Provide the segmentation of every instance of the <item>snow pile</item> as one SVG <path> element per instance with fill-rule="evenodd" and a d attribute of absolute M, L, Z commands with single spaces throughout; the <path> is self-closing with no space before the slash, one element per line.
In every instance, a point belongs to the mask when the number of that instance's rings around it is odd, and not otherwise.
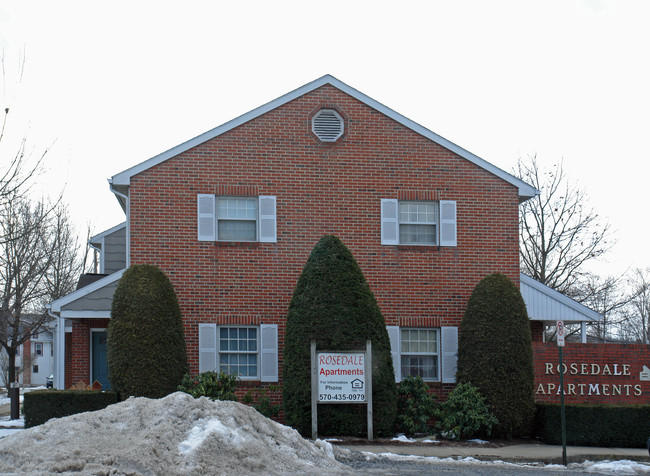
<path fill-rule="evenodd" d="M 250 407 L 235 402 L 213 401 L 205 398 L 196 399 L 179 391 L 162 399 L 131 398 L 100 411 L 84 413 L 56 419 L 0 440 L 0 473 L 15 472 L 46 474 L 73 472 L 84 474 L 161 474 L 172 475 L 235 474 L 263 475 L 313 473 L 324 475 L 350 474 L 351 470 L 334 459 L 331 445 L 323 441 L 312 443 L 304 439 L 294 430 L 266 418 Z"/>

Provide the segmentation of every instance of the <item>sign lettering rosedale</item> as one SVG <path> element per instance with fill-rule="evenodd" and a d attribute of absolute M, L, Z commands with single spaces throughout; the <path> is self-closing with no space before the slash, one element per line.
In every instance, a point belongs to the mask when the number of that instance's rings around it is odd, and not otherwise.
<path fill-rule="evenodd" d="M 628 382 L 632 376 L 629 364 L 614 363 L 610 364 L 582 363 L 574 362 L 560 366 L 556 363 L 546 362 L 544 375 L 556 375 L 560 373 L 578 378 L 585 376 L 603 376 L 622 377 Z M 642 396 L 642 388 L 640 384 L 634 383 L 589 383 L 565 383 L 564 395 L 587 396 L 593 395 L 598 396 Z M 536 391 L 536 395 L 561 395 L 561 390 L 558 384 L 552 383 L 539 383 Z"/>

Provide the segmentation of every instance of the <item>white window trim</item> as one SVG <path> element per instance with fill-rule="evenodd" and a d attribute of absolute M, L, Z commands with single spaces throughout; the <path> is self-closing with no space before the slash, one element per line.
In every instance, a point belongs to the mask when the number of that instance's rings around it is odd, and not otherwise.
<path fill-rule="evenodd" d="M 217 344 L 216 348 L 217 352 L 217 371 L 221 371 L 220 354 L 236 354 L 257 355 L 257 372 L 255 376 L 242 376 L 237 373 L 237 380 L 246 381 L 256 381 L 260 380 L 261 366 L 261 359 L 260 326 L 250 325 L 217 325 Z M 239 329 L 256 329 L 256 351 L 221 351 L 220 346 L 220 330 L 225 328 L 228 329 L 232 328 Z"/>
<path fill-rule="evenodd" d="M 251 196 L 217 195 L 207 194 L 197 194 L 197 241 L 225 242 L 230 243 L 254 243 L 258 242 L 265 243 L 273 243 L 277 242 L 277 220 L 276 197 L 267 195 Z M 256 236 L 255 240 L 219 240 L 218 227 L 219 220 L 218 211 L 218 199 L 229 199 L 227 198 L 242 199 L 257 199 L 257 215 L 255 219 L 256 225 Z M 200 211 L 202 202 L 211 204 L 212 213 L 201 213 Z M 207 226 L 202 230 L 198 229 L 202 219 Z"/>
<path fill-rule="evenodd" d="M 43 343 L 39 342 L 35 342 L 37 343 L 34 343 L 34 352 L 35 356 L 43 356 L 44 354 L 44 347 Z M 41 350 L 41 351 L 39 355 L 38 351 L 39 345 Z"/>
<path fill-rule="evenodd" d="M 453 247 L 457 246 L 457 202 L 450 200 L 411 200 L 381 199 L 381 245 L 388 245 L 416 246 L 439 247 Z M 400 230 L 399 209 L 400 202 L 425 202 L 436 203 L 437 212 L 436 231 L 436 244 L 402 243 L 400 239 Z"/>
<path fill-rule="evenodd" d="M 399 328 L 400 347 L 401 351 L 399 356 L 400 372 L 401 374 L 401 360 L 402 356 L 424 356 L 428 357 L 432 356 L 436 358 L 437 362 L 436 375 L 432 378 L 422 378 L 426 382 L 438 382 L 442 379 L 440 378 L 441 362 L 440 354 L 441 344 L 441 337 L 440 328 L 435 328 L 413 327 L 404 326 Z M 402 332 L 409 330 L 420 330 L 435 331 L 436 341 L 437 353 L 418 352 L 405 352 L 402 348 Z"/>
<path fill-rule="evenodd" d="M 199 373 L 210 371 L 220 372 L 218 329 L 220 327 L 253 327 L 258 328 L 258 375 L 257 379 L 262 382 L 279 382 L 278 361 L 278 324 L 261 324 L 257 326 L 218 325 L 215 323 L 198 323 L 199 365 Z M 253 377 L 238 378 L 243 381 L 255 381 Z"/>
<path fill-rule="evenodd" d="M 438 336 L 439 341 L 438 352 L 438 371 L 439 379 L 431 382 L 450 383 L 456 383 L 456 374 L 458 343 L 458 327 L 452 326 L 445 326 L 437 328 L 433 327 L 428 329 L 439 329 Z M 387 326 L 391 348 L 391 353 L 395 374 L 395 379 L 398 384 L 402 380 L 401 369 L 401 326 Z M 405 329 L 415 329 L 415 327 L 408 326 L 404 326 Z"/>

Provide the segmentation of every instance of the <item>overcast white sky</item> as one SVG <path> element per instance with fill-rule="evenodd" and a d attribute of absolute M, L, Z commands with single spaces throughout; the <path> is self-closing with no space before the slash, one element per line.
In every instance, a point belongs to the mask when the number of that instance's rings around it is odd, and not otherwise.
<path fill-rule="evenodd" d="M 96 234 L 124 220 L 123 214 L 105 179 L 325 74 L 331 74 L 369 96 L 509 172 L 519 157 L 536 153 L 543 167 L 562 161 L 569 176 L 588 193 L 591 205 L 613 226 L 617 243 L 605 262 L 595 269 L 602 274 L 615 274 L 633 266 L 650 267 L 646 189 L 650 167 L 650 0 L 438 1 L 216 2 L 118 1 L 0 1 L 0 47 L 4 50 L 6 79 L 0 106 L 12 108 L 7 137 L 0 147 L 0 160 L 7 162 L 13 153 L 12 143 L 26 135 L 36 154 L 54 142 L 35 191 L 54 195 L 65 186 L 65 197 L 82 233 L 88 222 Z M 24 48 L 27 60 L 22 83 L 16 81 L 19 54 Z"/>

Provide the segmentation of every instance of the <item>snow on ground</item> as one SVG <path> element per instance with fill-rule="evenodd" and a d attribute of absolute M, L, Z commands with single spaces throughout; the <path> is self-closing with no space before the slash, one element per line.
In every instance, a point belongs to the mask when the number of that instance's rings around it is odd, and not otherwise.
<path fill-rule="evenodd" d="M 314 444 L 304 439 L 294 430 L 264 417 L 252 408 L 235 402 L 210 400 L 205 398 L 195 399 L 187 394 L 178 392 L 161 399 L 132 398 L 99 411 L 83 413 L 49 421 L 42 425 L 21 431 L 0 440 L 0 473 L 13 472 L 47 474 L 111 474 L 115 472 L 131 474 L 201 475 L 208 474 L 284 474 L 317 473 L 323 475 L 349 474 L 351 470 L 334 459 L 331 444 L 318 440 Z"/>
<path fill-rule="evenodd" d="M 506 467 L 511 470 L 530 468 L 542 468 L 545 470 L 594 473 L 612 475 L 625 475 L 650 474 L 650 465 L 646 463 L 626 460 L 614 461 L 602 461 L 596 462 L 586 461 L 582 463 L 572 463 L 567 466 L 559 465 L 545 465 L 541 463 L 514 463 L 496 460 L 492 461 L 480 460 L 472 457 L 458 458 L 450 457 L 444 458 L 410 455 L 400 455 L 392 453 L 384 453 L 378 454 L 367 452 L 362 452 L 369 461 L 375 458 L 384 458 L 395 461 L 415 461 L 426 464 L 441 464 L 459 466 L 501 466 Z"/>

